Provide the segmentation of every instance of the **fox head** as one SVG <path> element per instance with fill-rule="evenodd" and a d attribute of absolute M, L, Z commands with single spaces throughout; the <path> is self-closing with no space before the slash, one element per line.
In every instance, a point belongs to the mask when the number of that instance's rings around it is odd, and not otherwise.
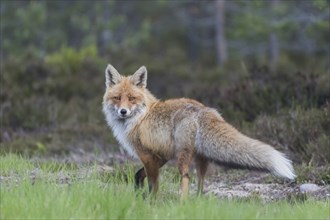
<path fill-rule="evenodd" d="M 103 110 L 107 117 L 109 122 L 108 116 L 112 119 L 119 119 L 123 120 L 131 118 L 140 114 L 143 114 L 146 110 L 146 106 L 147 98 L 146 94 L 147 76 L 147 70 L 145 66 L 141 66 L 134 74 L 126 77 L 119 74 L 119 73 L 113 66 L 109 64 L 105 70 L 106 86 L 106 91 L 103 100 Z"/>

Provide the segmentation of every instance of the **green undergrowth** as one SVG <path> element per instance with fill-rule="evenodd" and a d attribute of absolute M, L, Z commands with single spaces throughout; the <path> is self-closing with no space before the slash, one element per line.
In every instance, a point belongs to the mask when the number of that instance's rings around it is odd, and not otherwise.
<path fill-rule="evenodd" d="M 279 68 L 275 71 L 262 64 L 254 64 L 246 60 L 236 61 L 221 68 L 215 66 L 198 63 L 189 63 L 180 52 L 172 48 L 164 54 L 164 59 L 153 60 L 145 54 L 138 56 L 125 52 L 119 54 L 115 53 L 111 59 L 101 55 L 95 46 L 90 46 L 79 49 L 62 48 L 41 58 L 28 51 L 19 56 L 11 56 L 4 59 L 1 71 L 0 108 L 0 154 L 17 153 L 32 156 L 41 156 L 66 155 L 79 148 L 89 152 L 100 149 L 104 152 L 111 147 L 116 150 L 118 145 L 106 124 L 102 110 L 102 99 L 105 89 L 104 80 L 104 69 L 109 61 L 116 66 L 119 72 L 126 75 L 134 73 L 138 67 L 144 64 L 148 69 L 148 89 L 160 99 L 184 97 L 195 99 L 210 107 L 216 108 L 229 123 L 250 136 L 263 140 L 289 155 L 297 163 L 311 163 L 316 166 L 328 166 L 330 156 L 328 152 L 330 127 L 329 126 L 329 70 L 326 59 L 316 60 L 310 59 L 302 65 L 294 65 L 288 60 L 281 60 Z"/>
<path fill-rule="evenodd" d="M 138 193 L 134 191 L 133 180 L 135 166 L 131 165 L 122 165 L 106 172 L 100 172 L 96 163 L 86 167 L 80 167 L 70 164 L 60 164 L 53 162 L 44 163 L 34 162 L 16 155 L 10 154 L 1 157 L 0 163 L 1 183 L 1 195 L 0 200 L 1 212 L 0 219 L 113 219 L 325 219 L 329 218 L 329 202 L 310 199 L 303 201 L 294 201 L 290 203 L 283 201 L 273 202 L 264 204 L 259 200 L 251 198 L 242 200 L 236 199 L 231 200 L 225 199 L 219 199 L 211 195 L 198 196 L 191 194 L 185 201 L 180 201 L 177 191 L 179 180 L 169 169 L 161 174 L 166 181 L 161 182 L 160 190 L 156 200 L 145 196 L 146 192 Z"/>

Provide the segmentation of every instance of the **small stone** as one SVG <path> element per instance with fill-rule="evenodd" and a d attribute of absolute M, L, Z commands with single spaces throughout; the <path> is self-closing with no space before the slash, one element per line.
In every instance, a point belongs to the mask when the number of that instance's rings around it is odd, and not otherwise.
<path fill-rule="evenodd" d="M 300 192 L 304 193 L 313 192 L 317 191 L 321 189 L 321 187 L 317 186 L 319 185 L 308 183 L 304 184 L 303 184 L 299 186 L 299 188 Z"/>

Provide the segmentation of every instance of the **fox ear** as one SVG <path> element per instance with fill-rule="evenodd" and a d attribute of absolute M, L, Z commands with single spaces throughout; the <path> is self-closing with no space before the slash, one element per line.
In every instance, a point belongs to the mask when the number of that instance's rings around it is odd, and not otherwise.
<path fill-rule="evenodd" d="M 109 63 L 105 71 L 106 81 L 106 83 L 105 83 L 107 87 L 108 87 L 118 84 L 121 80 L 122 78 L 118 71 L 111 65 Z"/>
<path fill-rule="evenodd" d="M 140 87 L 145 88 L 147 84 L 147 70 L 145 66 L 141 66 L 132 76 L 131 80 L 133 84 Z"/>

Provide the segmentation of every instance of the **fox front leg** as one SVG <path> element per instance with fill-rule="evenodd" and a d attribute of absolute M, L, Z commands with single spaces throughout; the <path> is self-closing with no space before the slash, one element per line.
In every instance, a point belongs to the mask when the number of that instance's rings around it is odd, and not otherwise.
<path fill-rule="evenodd" d="M 159 184 L 159 170 L 167 161 L 166 159 L 160 158 L 156 156 L 151 153 L 143 152 L 139 152 L 139 156 L 144 166 L 144 168 L 142 168 L 136 173 L 135 178 L 135 182 L 136 186 L 140 187 L 143 186 L 143 181 L 145 177 L 147 177 L 149 189 L 149 192 L 153 195 L 151 196 L 155 196 L 158 190 Z"/>

